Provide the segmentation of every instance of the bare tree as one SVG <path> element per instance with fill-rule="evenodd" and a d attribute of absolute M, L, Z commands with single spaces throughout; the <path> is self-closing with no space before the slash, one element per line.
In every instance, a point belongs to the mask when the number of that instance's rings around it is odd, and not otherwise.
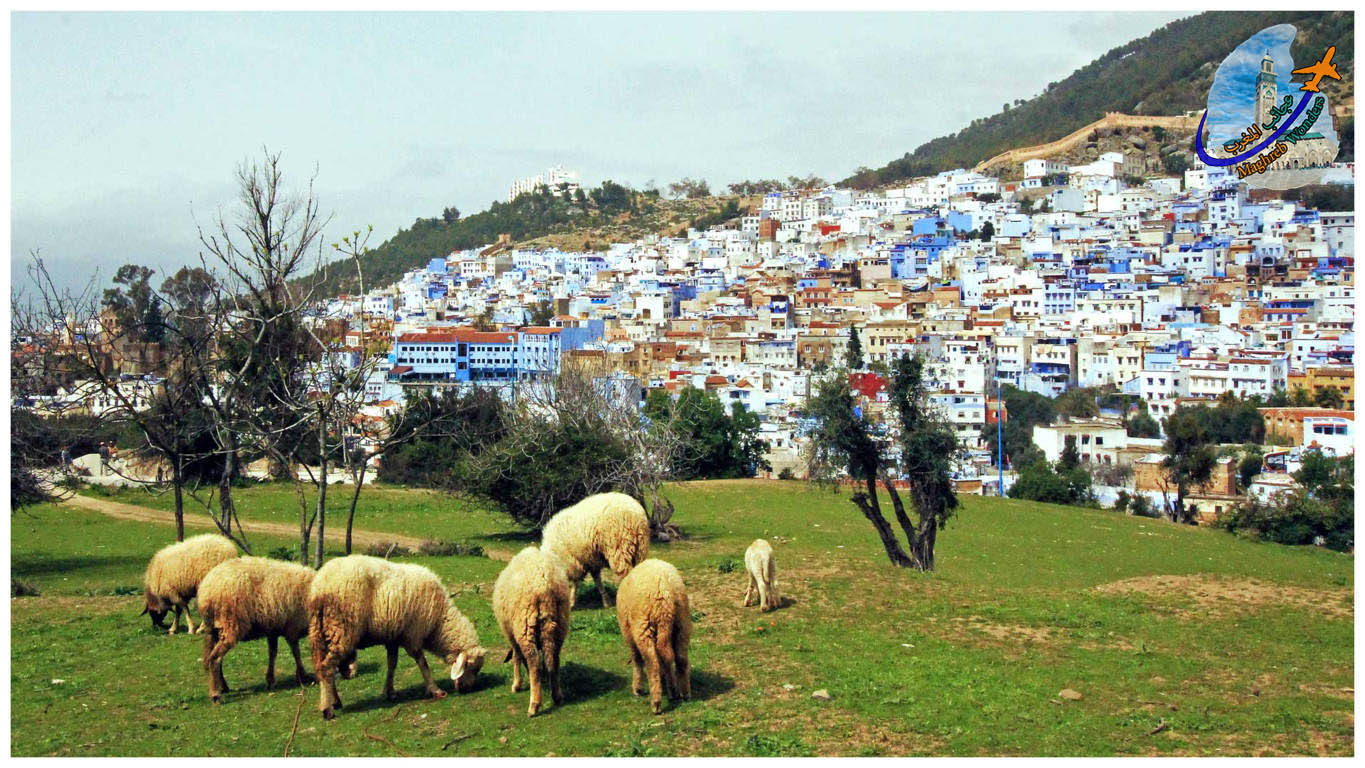
<path fill-rule="evenodd" d="M 218 378 L 207 394 L 216 417 L 219 446 L 234 471 L 243 440 L 272 461 L 279 473 L 288 473 L 299 504 L 300 558 L 306 563 L 313 526 L 323 508 L 310 509 L 296 466 L 301 441 L 313 429 L 327 430 L 309 401 L 309 383 L 305 368 L 322 353 L 307 327 L 306 316 L 326 278 L 320 238 L 325 221 L 320 215 L 311 177 L 304 191 L 287 192 L 279 154 L 264 151 L 261 161 L 241 164 L 237 172 L 237 215 L 230 217 L 220 210 L 208 230 L 200 225 L 201 259 L 207 271 L 221 270 L 215 300 L 222 323 Z M 231 509 L 230 483 L 225 480 L 220 489 L 220 507 Z M 325 487 L 325 475 L 315 480 Z"/>

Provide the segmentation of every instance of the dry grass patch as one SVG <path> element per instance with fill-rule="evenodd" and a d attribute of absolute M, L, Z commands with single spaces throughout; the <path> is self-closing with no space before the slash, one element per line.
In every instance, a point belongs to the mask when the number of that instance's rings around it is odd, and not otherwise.
<path fill-rule="evenodd" d="M 1158 575 L 1129 578 L 1096 586 L 1095 591 L 1105 594 L 1136 594 L 1184 600 L 1193 603 L 1193 609 L 1176 609 L 1173 613 L 1182 618 L 1189 618 L 1225 615 L 1249 609 L 1261 609 L 1269 607 L 1291 607 L 1304 609 L 1329 618 L 1349 620 L 1353 618 L 1352 594 L 1350 589 L 1314 589 L 1277 584 L 1248 578 L 1229 578 L 1206 574 Z"/>

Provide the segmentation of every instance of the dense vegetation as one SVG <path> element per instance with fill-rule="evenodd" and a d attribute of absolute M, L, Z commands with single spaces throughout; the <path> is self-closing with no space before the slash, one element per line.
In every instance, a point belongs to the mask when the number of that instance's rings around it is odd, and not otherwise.
<path fill-rule="evenodd" d="M 977 119 L 956 133 L 932 140 L 878 169 L 860 169 L 843 183 L 866 188 L 960 167 L 967 167 L 1008 149 L 1053 141 L 1115 110 L 1133 114 L 1171 115 L 1204 108 L 1215 69 L 1231 50 L 1261 29 L 1286 22 L 1296 26 L 1299 33 L 1291 49 L 1295 62 L 1315 62 L 1329 44 L 1338 46 L 1335 61 L 1346 82 L 1352 78 L 1346 72 L 1353 69 L 1353 13 L 1347 12 L 1262 11 L 1254 12 L 1209 12 L 1173 22 L 1141 39 L 1113 49 L 1060 82 L 1049 84 L 1043 93 L 992 116 Z"/>
<path fill-rule="evenodd" d="M 1227 530 L 1282 544 L 1320 544 L 1339 551 L 1347 551 L 1353 547 L 1354 533 L 1354 457 L 1330 458 L 1317 451 L 1308 451 L 1303 456 L 1301 468 L 1293 475 L 1299 486 L 1291 491 L 1277 495 L 1267 502 L 1253 499 L 1219 518 L 1218 524 Z"/>

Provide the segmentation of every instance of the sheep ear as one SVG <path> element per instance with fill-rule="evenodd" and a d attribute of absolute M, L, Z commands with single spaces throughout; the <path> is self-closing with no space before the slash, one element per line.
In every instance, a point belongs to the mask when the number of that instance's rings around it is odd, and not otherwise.
<path fill-rule="evenodd" d="M 457 658 L 451 672 L 451 680 L 459 680 L 463 675 L 466 664 L 466 654 L 462 651 Z"/>

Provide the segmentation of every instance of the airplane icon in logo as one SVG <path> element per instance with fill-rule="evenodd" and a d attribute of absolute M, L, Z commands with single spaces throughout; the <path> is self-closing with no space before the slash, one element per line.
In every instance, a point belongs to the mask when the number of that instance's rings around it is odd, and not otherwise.
<path fill-rule="evenodd" d="M 1310 66 L 1293 70 L 1291 74 L 1299 74 L 1312 75 L 1311 79 L 1301 87 L 1301 91 L 1319 92 L 1319 83 L 1325 76 L 1337 80 L 1341 79 L 1335 66 L 1330 63 L 1335 51 L 1335 45 L 1327 49 L 1323 59 Z"/>

